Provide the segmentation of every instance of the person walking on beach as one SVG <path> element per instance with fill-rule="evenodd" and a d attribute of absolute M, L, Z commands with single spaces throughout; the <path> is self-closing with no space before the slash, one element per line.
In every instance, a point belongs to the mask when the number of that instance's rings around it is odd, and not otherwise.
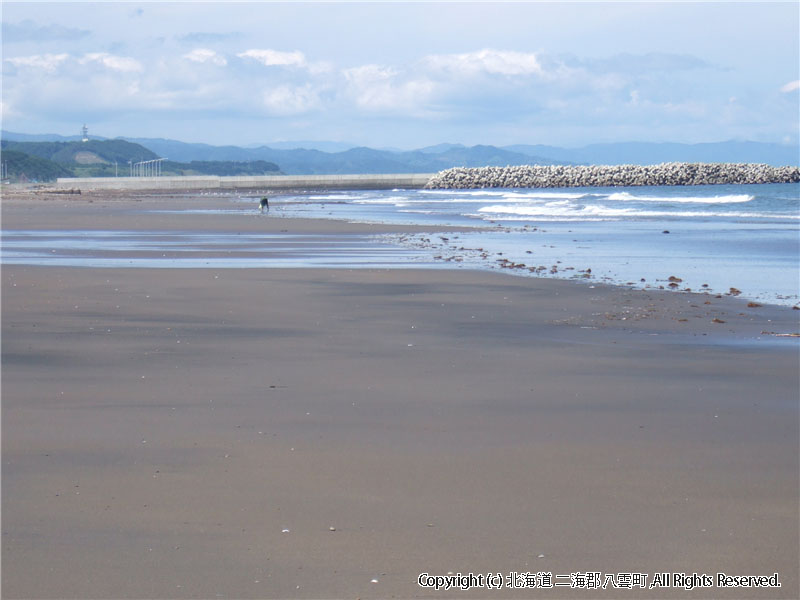
<path fill-rule="evenodd" d="M 265 209 L 265 207 L 268 212 L 269 210 L 269 205 L 268 196 L 267 198 L 266 196 L 261 198 L 260 203 L 260 212 L 263 213 Z"/>

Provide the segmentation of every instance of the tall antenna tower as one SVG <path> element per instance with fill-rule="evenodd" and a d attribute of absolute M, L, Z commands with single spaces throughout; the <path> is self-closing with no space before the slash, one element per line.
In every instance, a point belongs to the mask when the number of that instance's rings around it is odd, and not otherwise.
<path fill-rule="evenodd" d="M 88 129 L 86 125 L 87 124 L 84 124 L 81 130 L 82 136 L 82 142 L 88 142 L 89 140 L 88 133 Z"/>

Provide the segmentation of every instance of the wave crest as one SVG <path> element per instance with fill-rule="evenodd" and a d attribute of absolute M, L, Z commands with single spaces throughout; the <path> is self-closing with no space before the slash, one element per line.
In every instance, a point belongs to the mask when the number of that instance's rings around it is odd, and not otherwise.
<path fill-rule="evenodd" d="M 751 195 L 741 194 L 715 196 L 677 197 L 641 196 L 625 192 L 617 192 L 609 195 L 606 199 L 614 201 L 658 202 L 665 203 L 696 203 L 717 204 L 740 203 L 752 201 L 755 197 Z"/>

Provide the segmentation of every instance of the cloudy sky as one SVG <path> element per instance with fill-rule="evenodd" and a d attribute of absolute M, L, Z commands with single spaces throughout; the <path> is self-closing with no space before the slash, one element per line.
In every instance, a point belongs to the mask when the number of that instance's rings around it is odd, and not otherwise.
<path fill-rule="evenodd" d="M 541 143 L 566 146 L 613 141 L 699 142 L 741 139 L 798 144 L 800 3 L 587 2 L 447 3 L 156 2 L 42 3 L 29 1 L 2 3 L 2 127 L 16 132 L 76 134 L 85 122 L 96 136 L 167 137 L 192 142 L 242 145 L 287 140 L 337 140 L 378 147 L 414 148 L 444 142 L 483 144 Z"/>

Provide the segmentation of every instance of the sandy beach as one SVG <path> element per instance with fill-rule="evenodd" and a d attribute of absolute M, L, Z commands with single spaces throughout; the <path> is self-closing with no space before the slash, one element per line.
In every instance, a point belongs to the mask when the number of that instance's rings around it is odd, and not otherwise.
<path fill-rule="evenodd" d="M 2 274 L 2 596 L 11 598 L 798 598 L 800 437 L 797 338 L 774 335 L 797 333 L 799 311 L 787 307 L 755 306 L 735 297 L 639 290 L 466 270 L 71 268 L 5 265 Z M 410 228 L 309 220 L 145 213 L 143 207 L 220 206 L 225 198 L 106 194 L 3 196 L 3 230 L 169 230 L 336 234 L 404 231 Z M 438 591 L 418 585 L 419 575 L 502 574 L 503 588 Z M 657 573 L 710 575 L 712 587 L 650 587 Z M 780 588 L 719 587 L 716 576 L 779 576 Z M 515 574 L 551 573 L 553 588 L 508 587 Z M 601 572 L 606 589 L 572 588 L 568 584 L 587 572 Z M 647 574 L 645 587 L 617 587 L 626 574 Z"/>

